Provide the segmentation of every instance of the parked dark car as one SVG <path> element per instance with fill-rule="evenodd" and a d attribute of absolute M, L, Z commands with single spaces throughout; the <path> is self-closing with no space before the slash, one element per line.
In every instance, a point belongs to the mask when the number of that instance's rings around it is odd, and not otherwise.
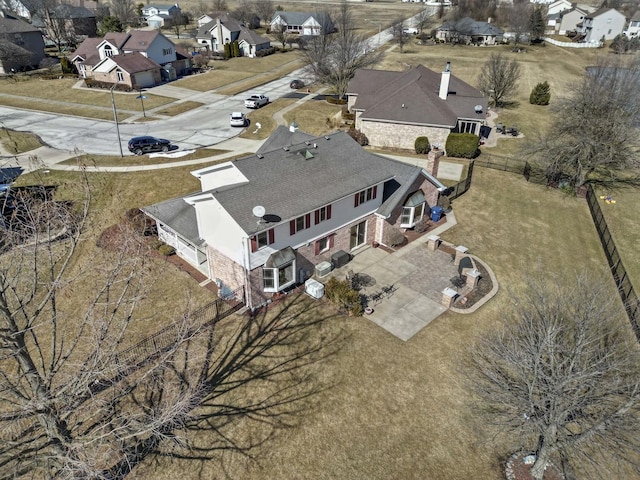
<path fill-rule="evenodd" d="M 306 87 L 303 81 L 298 79 L 295 79 L 290 82 L 290 88 L 294 89 L 298 89 Z"/>
<path fill-rule="evenodd" d="M 169 151 L 171 148 L 171 142 L 165 139 L 152 137 L 153 136 L 142 136 L 131 138 L 128 143 L 128 147 L 129 151 L 137 155 L 142 155 L 143 153 L 156 152 L 160 151 L 165 152 Z"/>

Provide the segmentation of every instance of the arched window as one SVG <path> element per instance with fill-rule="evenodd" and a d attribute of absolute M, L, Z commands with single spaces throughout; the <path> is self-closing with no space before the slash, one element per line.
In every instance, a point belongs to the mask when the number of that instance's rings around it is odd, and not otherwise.
<path fill-rule="evenodd" d="M 411 228 L 423 218 L 426 202 L 424 194 L 420 189 L 409 196 L 402 209 L 401 218 L 401 227 L 406 228 Z"/>

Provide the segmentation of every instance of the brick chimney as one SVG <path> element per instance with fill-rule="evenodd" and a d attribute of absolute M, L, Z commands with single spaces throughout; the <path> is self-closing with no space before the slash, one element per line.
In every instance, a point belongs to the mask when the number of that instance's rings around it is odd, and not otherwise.
<path fill-rule="evenodd" d="M 450 62 L 447 62 L 445 69 L 442 73 L 440 86 L 439 91 L 439 96 L 442 100 L 446 100 L 448 92 L 450 79 Z"/>
<path fill-rule="evenodd" d="M 432 148 L 427 155 L 427 162 L 425 170 L 430 174 L 437 178 L 438 172 L 440 159 L 444 154 L 444 152 L 440 150 L 435 150 Z"/>

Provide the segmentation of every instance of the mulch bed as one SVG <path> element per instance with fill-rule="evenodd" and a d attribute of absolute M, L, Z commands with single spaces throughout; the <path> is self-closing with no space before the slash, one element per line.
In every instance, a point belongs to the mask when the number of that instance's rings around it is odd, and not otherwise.
<path fill-rule="evenodd" d="M 475 288 L 471 292 L 464 296 L 459 298 L 454 305 L 456 308 L 465 309 L 472 307 L 477 302 L 486 296 L 493 288 L 493 283 L 485 267 L 480 262 L 476 262 L 477 268 L 481 276 Z"/>
<path fill-rule="evenodd" d="M 507 480 L 534 480 L 534 478 L 530 472 L 533 464 L 528 465 L 523 462 L 524 458 L 530 454 L 521 452 L 511 456 L 507 462 L 506 467 L 506 476 Z M 543 480 L 564 480 L 564 476 L 560 470 L 554 465 L 548 465 L 543 476 Z"/>

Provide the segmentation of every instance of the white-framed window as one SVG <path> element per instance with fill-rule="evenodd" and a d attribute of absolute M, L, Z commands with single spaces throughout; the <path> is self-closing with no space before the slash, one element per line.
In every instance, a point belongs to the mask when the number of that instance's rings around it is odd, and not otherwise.
<path fill-rule="evenodd" d="M 104 48 L 104 53 L 106 57 L 109 57 L 113 56 L 114 53 L 112 49 L 109 45 L 106 45 Z"/>
<path fill-rule="evenodd" d="M 272 228 L 266 231 L 260 232 L 250 238 L 251 248 L 251 252 L 254 252 L 267 246 L 273 244 L 275 240 L 274 229 Z"/>
<path fill-rule="evenodd" d="M 121 71 L 117 71 L 117 81 L 120 82 L 124 81 L 124 75 Z"/>
<path fill-rule="evenodd" d="M 164 49 L 163 50 L 163 54 L 164 56 L 171 55 L 172 53 L 172 48 L 166 48 Z"/>
<path fill-rule="evenodd" d="M 331 219 L 331 205 L 327 205 L 316 210 L 315 213 L 315 224 Z"/>
<path fill-rule="evenodd" d="M 266 292 L 278 292 L 294 284 L 296 280 L 295 274 L 296 268 L 296 262 L 294 260 L 277 268 L 263 268 L 263 290 Z"/>
<path fill-rule="evenodd" d="M 307 213 L 290 221 L 290 235 L 293 235 L 300 231 L 307 229 L 311 226 L 311 214 Z"/>
<path fill-rule="evenodd" d="M 401 228 L 412 228 L 421 220 L 424 214 L 426 202 L 422 191 L 418 190 L 409 196 L 402 209 L 400 223 Z"/>
<path fill-rule="evenodd" d="M 474 134 L 476 133 L 477 125 L 479 125 L 475 122 L 461 121 L 459 123 L 459 133 L 470 133 Z"/>
<path fill-rule="evenodd" d="M 373 186 L 359 192 L 355 194 L 354 203 L 354 207 L 358 207 L 359 205 L 374 199 L 377 197 L 377 186 Z"/>

